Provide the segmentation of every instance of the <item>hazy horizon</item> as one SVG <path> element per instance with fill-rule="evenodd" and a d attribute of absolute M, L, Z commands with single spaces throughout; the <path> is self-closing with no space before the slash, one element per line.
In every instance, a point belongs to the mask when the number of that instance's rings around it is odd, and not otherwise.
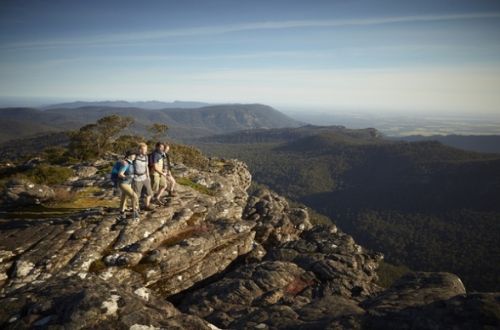
<path fill-rule="evenodd" d="M 408 3 L 387 0 L 375 3 L 368 1 L 257 1 L 250 3 L 227 1 L 189 1 L 181 3 L 154 1 L 139 3 L 131 1 L 39 2 L 7 1 L 0 2 L 0 97 L 4 99 L 125 100 L 198 100 L 211 103 L 264 103 L 280 108 L 353 109 L 370 113 L 487 114 L 500 113 L 500 3 L 489 1 L 451 1 Z"/>

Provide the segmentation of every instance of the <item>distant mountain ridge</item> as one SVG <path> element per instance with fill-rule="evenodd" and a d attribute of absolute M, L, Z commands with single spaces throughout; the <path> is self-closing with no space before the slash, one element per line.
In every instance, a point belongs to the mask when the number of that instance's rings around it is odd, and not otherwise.
<path fill-rule="evenodd" d="M 64 103 L 55 104 L 42 107 L 41 109 L 71 108 L 71 109 L 83 107 L 108 107 L 123 108 L 132 107 L 151 110 L 157 110 L 169 108 L 197 108 L 211 105 L 215 105 L 213 104 L 203 102 L 187 101 L 180 101 L 176 100 L 173 102 L 166 102 L 153 100 L 151 101 L 140 101 L 132 102 L 121 100 L 115 101 L 79 101 Z"/>
<path fill-rule="evenodd" d="M 0 141 L 29 137 L 42 132 L 55 132 L 76 129 L 82 126 L 93 122 L 105 116 L 114 114 L 133 117 L 135 121 L 127 133 L 133 133 L 143 134 L 147 133 L 147 127 L 155 123 L 163 123 L 169 126 L 168 135 L 172 138 L 182 140 L 249 129 L 297 127 L 303 124 L 269 106 L 261 104 L 227 104 L 223 105 L 214 105 L 197 108 L 172 108 L 157 110 L 148 110 L 140 108 L 130 107 L 119 108 L 115 107 L 90 106 L 75 108 L 58 108 L 42 110 L 31 108 L 6 108 L 0 109 L 0 115 L 3 120 L 0 124 L 0 132 L 11 132 L 0 135 Z"/>

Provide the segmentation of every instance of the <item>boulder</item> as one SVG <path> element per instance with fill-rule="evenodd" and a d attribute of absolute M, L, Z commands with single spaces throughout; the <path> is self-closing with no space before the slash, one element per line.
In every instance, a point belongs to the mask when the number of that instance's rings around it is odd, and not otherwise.
<path fill-rule="evenodd" d="M 4 329 L 37 328 L 93 329 L 98 328 L 121 329 L 144 328 L 148 329 L 173 328 L 210 329 L 209 324 L 200 318 L 180 313 L 173 305 L 150 292 L 146 295 L 141 291 L 133 291 L 116 283 L 111 278 L 105 281 L 96 276 L 89 276 L 84 279 L 77 276 L 55 277 L 41 285 L 31 284 L 16 291 L 15 296 L 0 298 L 0 327 Z"/>
<path fill-rule="evenodd" d="M 80 178 L 88 178 L 93 176 L 97 173 L 98 169 L 96 167 L 92 166 L 77 166 L 75 169 L 75 174 Z"/>
<path fill-rule="evenodd" d="M 33 183 L 25 179 L 10 179 L 7 183 L 2 194 L 1 203 L 5 205 L 18 206 L 23 206 L 36 205 L 53 199 L 55 196 L 54 190 L 47 186 Z"/>
<path fill-rule="evenodd" d="M 301 208 L 290 208 L 288 202 L 282 197 L 266 189 L 259 189 L 249 198 L 243 213 L 243 218 L 257 222 L 256 231 L 256 241 L 265 246 L 272 245 L 297 239 L 301 232 L 306 229 L 310 229 L 312 226 L 309 220 L 309 216 L 306 210 Z"/>

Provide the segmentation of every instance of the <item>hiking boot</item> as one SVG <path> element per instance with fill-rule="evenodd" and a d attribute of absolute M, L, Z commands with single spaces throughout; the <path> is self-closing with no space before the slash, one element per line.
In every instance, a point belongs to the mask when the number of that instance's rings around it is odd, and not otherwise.
<path fill-rule="evenodd" d="M 126 220 L 126 215 L 124 211 L 122 212 L 120 212 L 120 214 L 117 219 L 119 222 Z"/>
<path fill-rule="evenodd" d="M 170 191 L 169 194 L 169 196 L 174 197 L 178 196 L 176 195 L 178 194 L 174 191 Z"/>
<path fill-rule="evenodd" d="M 154 210 L 154 207 L 151 205 L 149 205 L 145 207 L 144 210 L 146 211 L 150 211 Z"/>
<path fill-rule="evenodd" d="M 134 212 L 133 215 L 132 219 L 135 223 L 136 222 L 140 221 L 140 216 L 138 212 Z"/>
<path fill-rule="evenodd" d="M 157 199 L 157 198 L 152 201 L 152 202 L 160 206 L 164 206 L 165 204 L 164 202 L 159 199 Z"/>

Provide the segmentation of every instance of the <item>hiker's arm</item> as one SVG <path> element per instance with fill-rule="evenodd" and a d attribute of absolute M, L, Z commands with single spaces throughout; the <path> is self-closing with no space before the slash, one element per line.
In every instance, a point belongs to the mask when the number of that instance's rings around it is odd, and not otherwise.
<path fill-rule="evenodd" d="M 122 163 L 122 165 L 119 170 L 118 173 L 118 177 L 124 179 L 128 176 L 125 173 L 128 167 L 126 164 Z"/>
<path fill-rule="evenodd" d="M 125 166 L 121 166 L 123 167 L 119 170 L 118 174 L 118 178 L 119 177 L 123 179 L 124 179 L 128 176 L 126 175 L 125 174 L 126 168 Z"/>
<path fill-rule="evenodd" d="M 153 169 L 154 167 L 155 172 L 159 173 L 160 175 L 164 175 L 163 169 L 160 165 L 161 156 L 157 153 L 155 153 L 153 158 L 154 164 Z"/>
<path fill-rule="evenodd" d="M 165 174 L 163 172 L 163 170 L 160 165 L 159 162 L 155 162 L 154 165 L 154 170 L 161 175 Z"/>

